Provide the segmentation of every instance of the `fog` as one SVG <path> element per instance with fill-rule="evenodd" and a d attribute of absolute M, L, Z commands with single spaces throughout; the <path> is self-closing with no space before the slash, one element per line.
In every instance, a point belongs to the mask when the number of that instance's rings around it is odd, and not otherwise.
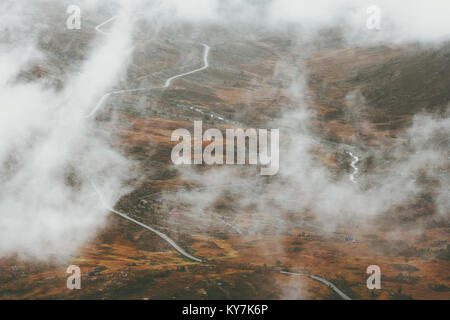
<path fill-rule="evenodd" d="M 411 1 L 403 0 L 396 1 L 382 0 L 319 0 L 315 1 L 299 0 L 265 0 L 261 1 L 243 0 L 195 0 L 187 2 L 182 0 L 135 0 L 124 1 L 137 18 L 152 19 L 163 25 L 175 24 L 179 22 L 212 23 L 227 27 L 238 24 L 263 26 L 272 30 L 294 25 L 300 28 L 303 36 L 308 35 L 314 36 L 321 29 L 342 30 L 348 41 L 366 42 L 374 39 L 384 41 L 400 43 L 412 41 L 431 42 L 442 41 L 449 38 L 450 23 L 448 18 L 449 4 L 446 0 L 427 1 L 415 0 Z M 367 9 L 376 5 L 380 9 L 381 29 L 369 34 L 366 21 L 375 12 Z M 117 0 L 114 3 L 122 3 Z"/>
<path fill-rule="evenodd" d="M 130 27 L 125 20 L 115 24 L 114 35 L 102 38 L 98 47 L 91 52 L 79 71 L 71 75 L 63 90 L 45 87 L 45 83 L 20 81 L 17 76 L 33 62 L 42 58 L 33 38 L 29 39 L 19 29 L 28 22 L 20 14 L 20 10 L 2 10 L 0 20 L 9 22 L 2 27 L 9 31 L 10 40 L 1 43 L 0 63 L 2 72 L 0 82 L 0 130 L 2 138 L 0 142 L 0 179 L 1 183 L 0 204 L 0 256 L 17 253 L 25 257 L 42 259 L 67 257 L 82 243 L 95 235 L 96 230 L 104 224 L 107 211 L 101 206 L 90 183 L 94 180 L 110 202 L 115 203 L 127 190 L 123 183 L 132 176 L 132 163 L 110 146 L 109 140 L 93 127 L 93 121 L 84 117 L 106 91 L 111 88 L 126 68 L 132 49 Z M 14 25 L 19 27 L 17 34 Z"/>
<path fill-rule="evenodd" d="M 386 168 L 379 172 L 359 172 L 354 184 L 349 177 L 353 169 L 349 168 L 348 172 L 337 176 L 331 172 L 312 150 L 322 144 L 308 128 L 312 117 L 302 96 L 305 91 L 301 73 L 288 78 L 295 79 L 287 90 L 296 104 L 292 111 L 288 111 L 280 118 L 268 124 L 268 128 L 280 128 L 280 171 L 277 176 L 268 178 L 259 177 L 256 168 L 242 167 L 222 167 L 201 171 L 185 166 L 180 170 L 184 179 L 209 188 L 197 190 L 176 192 L 165 197 L 168 202 L 176 198 L 193 212 L 225 215 L 239 222 L 239 214 L 254 213 L 249 233 L 259 233 L 264 231 L 267 219 L 275 220 L 283 218 L 278 212 L 295 212 L 300 222 L 306 213 L 313 213 L 315 220 L 327 232 L 336 231 L 338 227 L 357 225 L 361 227 L 369 227 L 375 217 L 412 201 L 427 193 L 427 186 L 421 182 L 424 176 L 439 183 L 435 202 L 437 217 L 449 218 L 448 176 L 439 170 L 448 160 L 448 137 L 450 133 L 450 119 L 423 114 L 414 117 L 412 126 L 401 137 L 405 143 L 399 143 L 386 155 L 377 149 L 368 151 L 344 145 L 336 149 L 344 154 L 352 150 L 363 161 L 370 155 L 377 159 L 377 165 Z M 222 199 L 227 199 L 226 210 L 217 212 L 217 204 Z M 281 233 L 292 224 L 278 220 Z M 347 155 L 347 163 L 353 160 Z M 285 70 L 284 76 L 291 72 Z"/>
<path fill-rule="evenodd" d="M 290 0 L 256 1 L 183 0 L 79 1 L 82 12 L 83 31 L 94 20 L 99 23 L 115 15 L 119 15 L 105 34 L 93 33 L 88 53 L 76 71 L 68 71 L 61 89 L 50 86 L 43 80 L 24 81 L 21 75 L 33 65 L 48 58 L 38 46 L 39 34 L 50 28 L 65 28 L 65 2 L 60 2 L 53 10 L 61 8 L 59 25 L 52 19 L 46 20 L 46 11 L 55 1 L 1 1 L 0 10 L 0 257 L 16 253 L 22 256 L 45 260 L 54 257 L 63 258 L 69 256 L 83 243 L 95 236 L 98 229 L 104 226 L 108 212 L 101 204 L 91 185 L 95 183 L 112 206 L 136 186 L 127 183 L 136 175 L 136 164 L 123 155 L 119 147 L 113 147 L 116 138 L 98 127 L 93 118 L 86 117 L 105 94 L 122 83 L 133 56 L 135 22 L 144 19 L 154 24 L 151 36 L 156 37 L 162 28 L 187 22 L 195 24 L 197 30 L 216 24 L 233 30 L 241 24 L 258 26 L 280 32 L 293 26 L 298 35 L 313 38 L 323 29 L 340 31 L 348 45 L 362 45 L 373 42 L 394 45 L 417 42 L 427 45 L 437 45 L 448 39 L 450 26 L 448 1 L 369 1 L 331 0 L 301 1 Z M 333 230 L 339 224 L 357 217 L 371 217 L 381 214 L 411 198 L 417 197 L 423 190 L 416 177 L 421 170 L 440 182 L 441 187 L 437 193 L 436 204 L 439 215 L 448 216 L 448 182 L 435 169 L 448 157 L 425 137 L 436 135 L 448 135 L 449 121 L 426 115 L 416 116 L 413 126 L 404 134 L 410 146 L 398 146 L 391 153 L 399 160 L 384 173 L 359 175 L 357 184 L 352 183 L 347 175 L 335 178 L 311 151 L 314 142 L 307 125 L 311 116 L 304 100 L 306 72 L 293 71 L 281 61 L 273 76 L 288 81 L 286 93 L 295 105 L 279 119 L 267 124 L 267 128 L 279 128 L 282 141 L 280 153 L 280 173 L 270 182 L 259 177 L 256 171 L 233 167 L 213 168 L 200 175 L 193 167 L 180 169 L 181 176 L 200 185 L 219 186 L 218 192 L 201 191 L 180 193 L 175 196 L 197 212 L 207 212 L 225 191 L 234 194 L 233 206 L 239 211 L 249 208 L 265 217 L 278 210 L 311 211 L 326 230 Z M 381 30 L 367 30 L 367 7 L 377 4 L 381 10 Z M 256 221 L 248 232 L 261 232 L 262 228 Z M 244 185 L 245 193 L 239 187 L 219 187 L 223 184 Z M 30 20 L 30 14 L 40 17 Z"/>

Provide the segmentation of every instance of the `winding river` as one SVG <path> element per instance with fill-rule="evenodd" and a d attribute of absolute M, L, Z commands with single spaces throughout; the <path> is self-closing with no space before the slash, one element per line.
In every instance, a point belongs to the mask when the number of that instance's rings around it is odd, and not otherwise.
<path fill-rule="evenodd" d="M 353 169 L 353 171 L 350 175 L 350 179 L 353 183 L 357 183 L 355 177 L 359 170 L 356 166 L 356 162 L 357 164 L 360 160 L 358 156 L 353 155 L 353 153 L 351 152 L 347 152 L 352 158 L 353 159 L 350 165 Z"/>

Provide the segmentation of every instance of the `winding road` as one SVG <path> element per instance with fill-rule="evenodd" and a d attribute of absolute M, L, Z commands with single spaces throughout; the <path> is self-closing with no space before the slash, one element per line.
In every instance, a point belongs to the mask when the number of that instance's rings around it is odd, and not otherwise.
<path fill-rule="evenodd" d="M 112 91 L 105 94 L 101 97 L 95 106 L 90 113 L 85 116 L 85 118 L 90 118 L 96 114 L 101 108 L 105 102 L 110 96 L 118 94 L 126 93 L 152 90 L 169 88 L 173 80 L 193 74 L 209 68 L 209 63 L 208 59 L 210 48 L 207 44 L 201 43 L 204 48 L 203 61 L 203 66 L 194 70 L 190 71 L 170 77 L 165 82 L 164 86 L 154 87 L 149 87 L 130 89 L 125 89 Z M 118 18 L 119 14 L 103 22 L 95 27 L 95 30 L 100 33 L 106 35 L 107 33 L 101 30 L 101 27 Z M 217 118 L 221 120 L 225 120 L 222 118 L 211 114 L 210 116 L 213 118 Z M 192 109 L 198 112 L 204 113 L 201 109 Z"/>
<path fill-rule="evenodd" d="M 208 68 L 209 64 L 208 59 L 210 48 L 207 44 L 201 43 L 204 48 L 203 61 L 203 66 L 194 70 L 173 76 L 167 79 L 163 87 L 156 87 L 128 89 L 112 91 L 103 95 L 91 111 L 85 118 L 89 118 L 96 114 L 103 105 L 106 100 L 112 95 L 130 92 L 136 92 L 149 90 L 169 88 L 173 80 L 199 72 Z M 125 214 L 115 210 L 107 203 L 102 193 L 92 180 L 91 182 L 92 186 L 100 200 L 103 207 L 109 211 L 137 225 L 154 233 L 171 245 L 175 250 L 185 257 L 196 262 L 203 262 L 205 261 L 188 253 L 166 234 L 161 232 L 130 217 Z M 325 279 L 311 274 L 310 275 L 283 271 L 279 272 L 283 274 L 298 276 L 306 276 L 317 281 L 319 281 L 331 288 L 341 297 L 345 300 L 352 300 L 333 284 Z M 94 27 L 96 31 L 102 34 L 108 34 L 100 29 L 102 27 L 120 16 L 115 16 Z M 359 160 L 359 158 L 354 156 L 350 151 L 349 153 L 354 160 L 351 165 L 355 171 L 350 178 L 355 184 L 354 175 L 359 171 L 355 165 Z M 221 218 L 215 217 L 231 228 L 239 234 L 242 234 L 242 230 Z M 225 121 L 225 119 L 211 114 L 211 118 L 217 118 Z M 203 110 L 197 109 L 192 109 L 201 113 L 205 113 Z"/>
<path fill-rule="evenodd" d="M 173 76 L 173 77 L 167 79 L 163 87 L 140 88 L 134 89 L 118 90 L 107 93 L 103 95 L 91 111 L 85 118 L 89 118 L 96 114 L 108 97 L 114 94 L 118 94 L 128 92 L 135 92 L 147 90 L 169 88 L 173 80 L 207 69 L 209 66 L 208 57 L 210 49 L 208 45 L 202 43 L 204 50 L 203 60 L 204 64 L 203 66 L 194 70 Z M 173 240 L 167 235 L 128 216 L 111 208 L 106 201 L 98 187 L 91 181 L 92 186 L 96 192 L 103 206 L 109 211 L 148 230 L 154 233 L 170 244 L 172 247 L 185 257 L 196 262 L 203 262 L 203 260 L 193 256 L 184 250 Z M 119 16 L 114 16 L 95 27 L 96 31 L 102 34 L 107 34 L 100 28 L 115 19 Z"/>
<path fill-rule="evenodd" d="M 315 280 L 321 282 L 329 287 L 337 293 L 342 299 L 347 300 L 352 300 L 351 298 L 346 295 L 332 283 L 325 279 L 314 275 L 308 274 L 295 273 L 293 272 L 281 271 L 279 272 L 286 275 L 297 276 L 305 276 Z"/>
<path fill-rule="evenodd" d="M 101 30 L 101 27 L 118 18 L 119 16 L 120 15 L 115 15 L 117 16 L 114 16 L 109 19 L 108 19 L 95 27 L 95 30 L 100 33 L 106 35 L 107 33 Z"/>
<path fill-rule="evenodd" d="M 181 254 L 186 257 L 197 262 L 202 262 L 204 261 L 189 254 L 173 241 L 170 237 L 163 233 L 155 229 L 136 220 L 122 213 L 115 210 L 108 205 L 104 198 L 102 194 L 95 184 L 91 180 L 91 184 L 100 199 L 102 204 L 107 210 L 144 228 L 156 234 L 167 242 L 175 249 Z"/>
<path fill-rule="evenodd" d="M 216 216 L 213 217 L 215 218 L 223 223 L 232 229 L 239 234 L 242 234 L 242 231 L 236 226 L 230 223 L 223 219 Z"/>
<path fill-rule="evenodd" d="M 162 88 L 166 88 L 170 87 L 172 81 L 178 78 L 179 78 L 196 73 L 197 72 L 207 69 L 209 66 L 208 57 L 210 49 L 211 48 L 207 45 L 203 43 L 201 43 L 204 48 L 204 52 L 203 59 L 204 65 L 201 67 L 197 69 L 184 73 L 176 75 L 166 80 L 165 84 Z"/>

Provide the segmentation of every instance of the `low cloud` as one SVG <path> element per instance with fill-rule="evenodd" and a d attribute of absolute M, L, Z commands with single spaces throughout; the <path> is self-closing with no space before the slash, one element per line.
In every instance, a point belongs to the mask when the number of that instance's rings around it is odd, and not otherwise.
<path fill-rule="evenodd" d="M 2 68 L 0 79 L 0 168 L 0 257 L 17 252 L 24 257 L 46 259 L 52 256 L 62 257 L 70 255 L 81 243 L 94 236 L 96 230 L 104 224 L 107 211 L 100 204 L 91 184 L 93 180 L 103 192 L 106 199 L 113 204 L 127 191 L 123 183 L 132 176 L 132 163 L 110 146 L 109 136 L 95 127 L 93 120 L 85 117 L 105 92 L 109 90 L 126 70 L 132 49 L 130 26 L 125 19 L 115 25 L 112 35 L 98 38 L 99 45 L 94 47 L 79 71 L 71 75 L 61 91 L 49 88 L 41 81 L 30 82 L 20 80 L 19 75 L 34 65 L 46 64 L 42 59 L 43 55 L 31 41 L 20 46 L 13 42 L 5 41 L 0 44 L 0 64 Z M 18 24 L 27 22 L 18 15 L 11 17 L 12 13 L 2 11 L 0 21 L 8 20 Z"/>
<path fill-rule="evenodd" d="M 365 1 L 335 0 L 299 1 L 289 0 L 255 1 L 183 0 L 81 1 L 83 24 L 93 21 L 83 18 L 99 12 L 108 17 L 119 14 L 120 18 L 108 27 L 108 35 L 94 34 L 89 53 L 76 72 L 63 75 L 67 79 L 59 90 L 41 81 L 23 81 L 20 76 L 33 65 L 45 64 L 46 55 L 38 48 L 39 31 L 53 27 L 42 5 L 56 4 L 56 1 L 37 1 L 1 1 L 0 13 L 0 142 L 0 257 L 17 252 L 24 256 L 45 259 L 53 255 L 67 256 L 101 227 L 108 212 L 102 206 L 91 185 L 93 180 L 111 205 L 127 192 L 126 181 L 133 177 L 133 163 L 111 146 L 112 137 L 95 126 L 93 120 L 86 117 L 102 96 L 122 80 L 132 57 L 133 23 L 146 18 L 156 27 L 148 31 L 153 36 L 162 28 L 187 22 L 196 24 L 199 29 L 215 23 L 232 30 L 243 24 L 262 26 L 270 30 L 281 30 L 294 25 L 298 36 L 307 35 L 313 38 L 321 29 L 340 30 L 346 40 L 355 44 L 376 41 L 391 43 L 413 42 L 436 43 L 447 40 L 450 21 L 447 16 L 449 5 L 447 1 Z M 232 168 L 212 169 L 201 175 L 194 170 L 183 172 L 184 177 L 206 186 L 219 182 L 224 185 L 215 194 L 208 191 L 188 192 L 179 195 L 181 199 L 200 211 L 209 210 L 225 192 L 234 196 L 232 205 L 270 215 L 274 208 L 302 211 L 311 210 L 328 228 L 332 228 L 344 218 L 374 216 L 421 193 L 421 187 L 416 180 L 417 172 L 423 170 L 448 188 L 448 182 L 435 172 L 442 162 L 443 152 L 422 138 L 437 132 L 448 132 L 448 121 L 425 116 L 417 117 L 408 135 L 410 146 L 405 156 L 386 173 L 369 175 L 360 180 L 367 188 L 353 184 L 346 176 L 336 179 L 311 151 L 314 144 L 306 125 L 310 116 L 303 98 L 305 74 L 293 74 L 280 66 L 279 75 L 290 80 L 289 93 L 297 108 L 268 126 L 280 129 L 280 134 L 288 137 L 281 147 L 280 174 L 269 182 L 261 177 L 250 181 L 251 174 Z M 369 34 L 366 27 L 367 7 L 374 4 L 381 8 L 382 29 Z M 448 214 L 448 197 L 443 190 L 437 197 L 437 208 L 442 215 Z M 246 193 L 237 192 L 236 185 L 242 185 Z M 251 228 L 261 230 L 256 222 Z M 31 20 L 36 13 L 41 19 Z M 63 10 L 60 17 L 68 17 Z"/>

